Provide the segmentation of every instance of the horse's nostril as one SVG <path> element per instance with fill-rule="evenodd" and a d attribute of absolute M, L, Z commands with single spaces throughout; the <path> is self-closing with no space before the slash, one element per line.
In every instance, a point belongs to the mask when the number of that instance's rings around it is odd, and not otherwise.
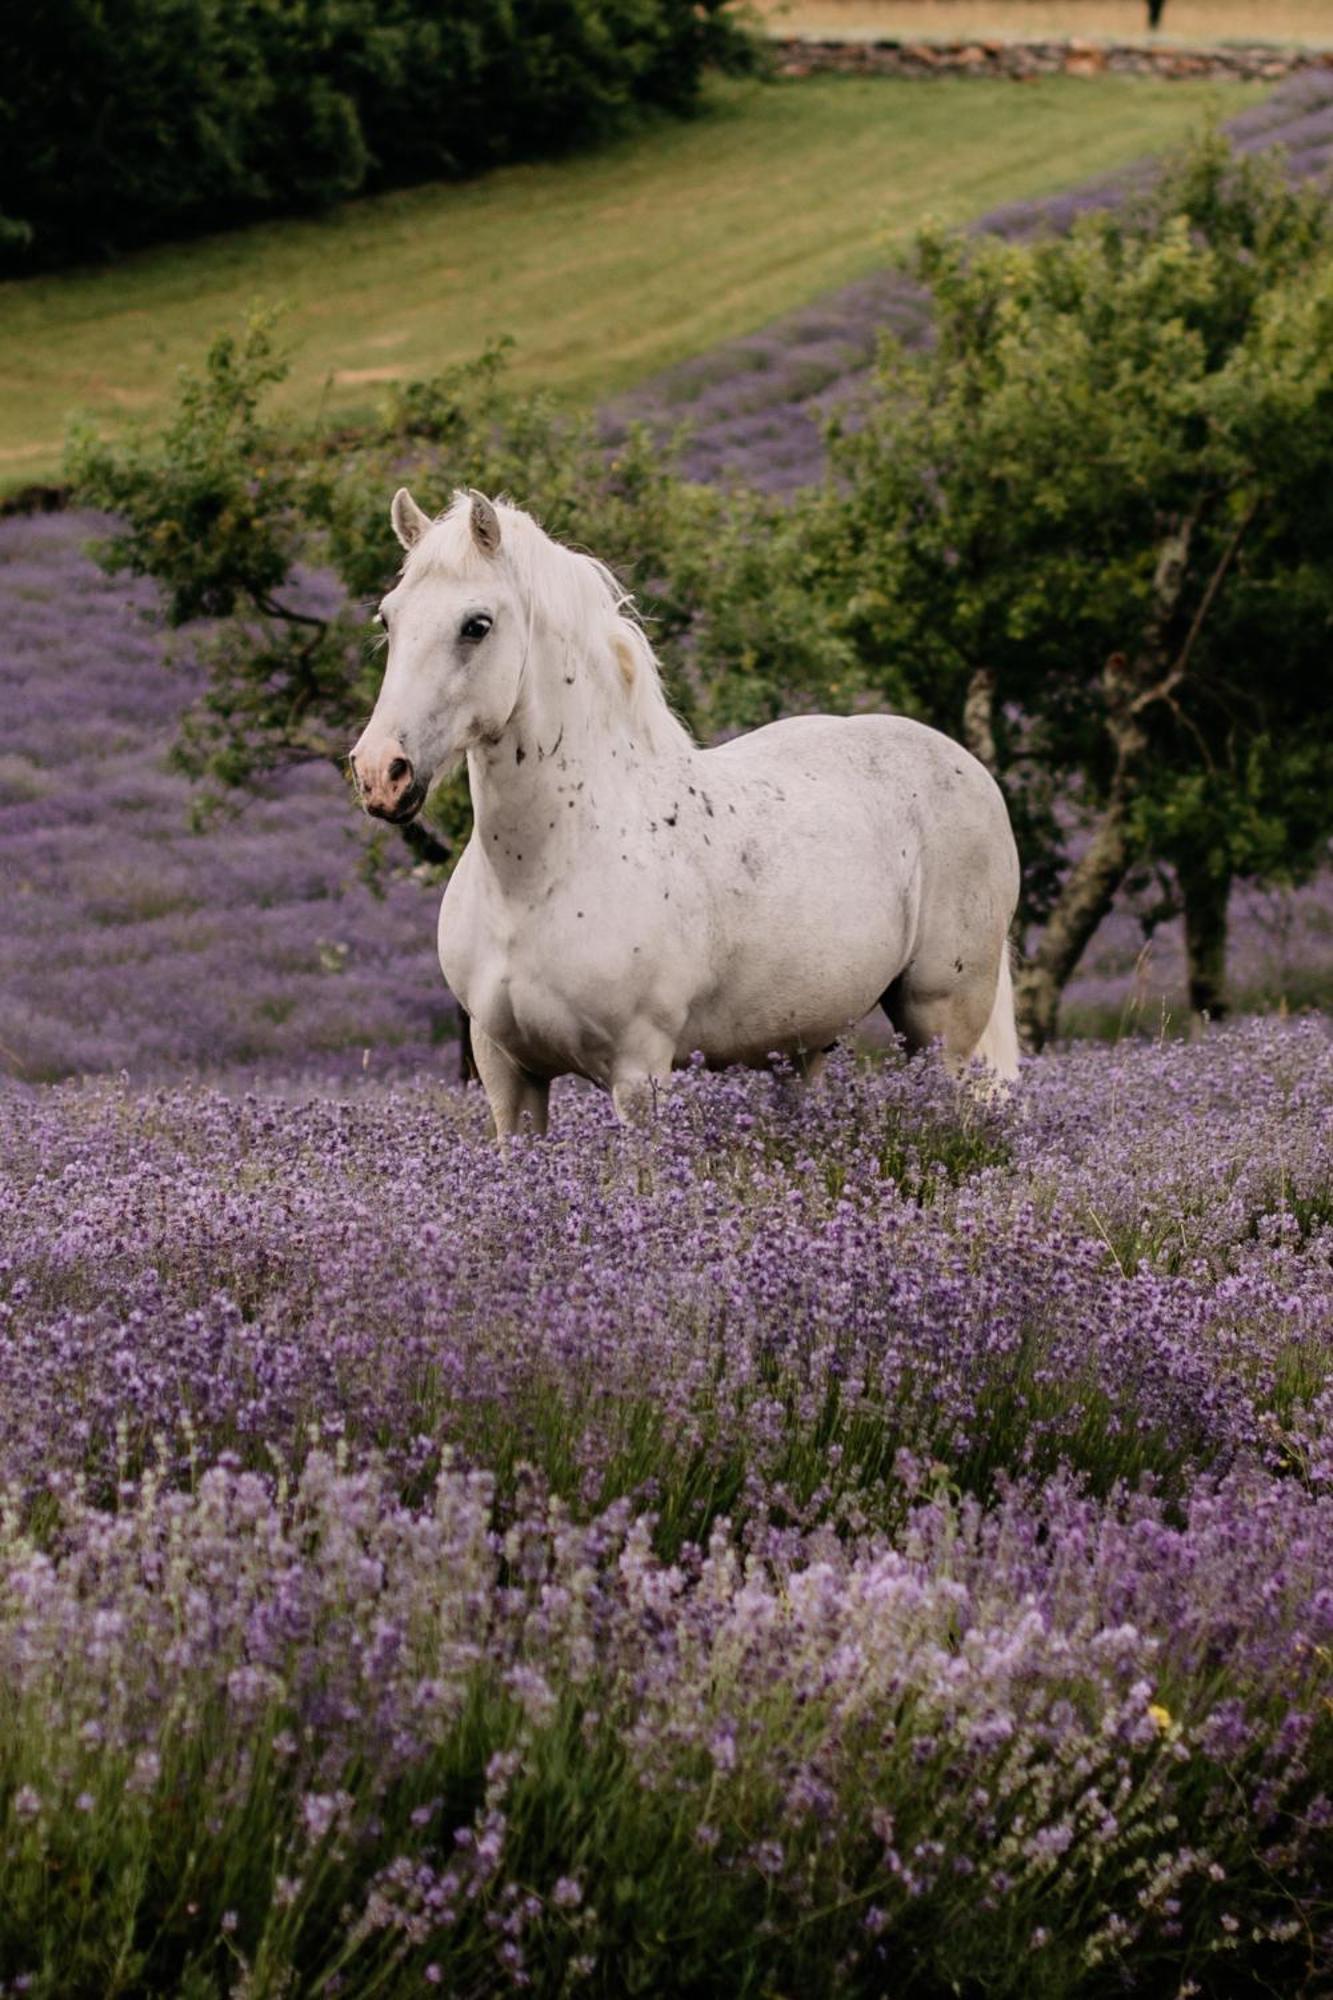
<path fill-rule="evenodd" d="M 389 784 L 396 784 L 410 777 L 412 772 L 411 762 L 403 757 L 395 757 L 388 766 L 387 777 Z"/>

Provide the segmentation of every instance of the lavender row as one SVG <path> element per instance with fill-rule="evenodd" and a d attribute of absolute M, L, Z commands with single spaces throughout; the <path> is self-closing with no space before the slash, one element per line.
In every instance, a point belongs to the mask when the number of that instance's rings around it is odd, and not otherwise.
<path fill-rule="evenodd" d="M 0 1658 L 10 1716 L 0 1837 L 7 1886 L 0 1938 L 7 1993 L 214 1992 L 723 1992 L 777 1985 L 812 1995 L 959 1990 L 980 1977 L 995 1994 L 1215 1993 L 1260 1975 L 1295 1994 L 1303 1969 L 1327 1965 L 1330 1738 L 1324 1661 L 1333 1633 L 1333 1500 L 1254 1473 L 1200 1486 L 1179 1520 L 1146 1494 L 1108 1508 L 1058 1479 L 985 1511 L 940 1492 L 916 1497 L 897 1544 L 812 1537 L 765 1562 L 740 1560 L 722 1529 L 669 1565 L 652 1553 L 650 1524 L 619 1507 L 582 1526 L 532 1481 L 501 1529 L 486 1479 L 447 1471 L 417 1506 L 318 1452 L 289 1489 L 219 1467 L 182 1495 L 145 1480 L 111 1517 L 70 1496 L 60 1506 L 56 1563 L 4 1524 Z"/>
<path fill-rule="evenodd" d="M 0 661 L 7 736 L 0 758 L 0 1069 L 33 1081 L 80 1072 L 130 1070 L 140 1077 L 191 1070 L 355 1070 L 363 1061 L 381 1074 L 419 1066 L 454 1032 L 454 1015 L 434 962 L 430 897 L 408 877 L 397 842 L 373 882 L 368 832 L 331 767 L 305 766 L 196 831 L 197 794 L 169 762 L 181 715 L 200 687 L 198 666 L 169 658 L 160 628 L 150 621 L 152 589 L 101 575 L 84 546 L 105 524 L 91 515 L 73 513 L 0 522 L 0 589 L 6 605 L 6 641 Z"/>
<path fill-rule="evenodd" d="M 1014 1105 L 961 1107 L 930 1064 L 840 1065 L 814 1096 L 766 1078 L 683 1079 L 651 1134 L 624 1136 L 597 1095 L 569 1087 L 558 1140 L 503 1159 L 483 1145 L 479 1100 L 427 1084 L 351 1098 L 235 1099 L 200 1093 L 136 1095 L 119 1088 L 13 1091 L 4 1104 L 9 1191 L 0 1243 L 0 1455 L 29 1498 L 77 1476 L 101 1494 L 162 1449 L 178 1471 L 227 1453 L 255 1467 L 300 1460 L 312 1436 L 379 1453 L 405 1491 L 433 1473 L 447 1449 L 493 1471 L 533 1458 L 582 1506 L 671 1491 L 670 1533 L 699 1534 L 719 1507 L 803 1524 L 864 1505 L 900 1448 L 942 1462 L 982 1493 L 1001 1477 L 1073 1466 L 1099 1486 L 1149 1472 L 1177 1492 L 1198 1469 L 1252 1461 L 1328 1478 L 1333 1291 L 1333 1038 L 1313 1023 L 1249 1025 L 1200 1046 L 1077 1053 L 1035 1065 Z"/>

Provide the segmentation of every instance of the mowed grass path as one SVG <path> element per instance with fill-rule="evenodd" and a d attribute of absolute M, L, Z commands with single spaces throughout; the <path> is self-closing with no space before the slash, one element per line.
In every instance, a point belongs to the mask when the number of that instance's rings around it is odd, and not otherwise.
<path fill-rule="evenodd" d="M 351 203 L 323 219 L 271 224 L 143 254 L 110 267 L 0 286 L 0 484 L 11 486 L 55 471 L 70 414 L 86 408 L 106 424 L 158 413 L 172 394 L 176 366 L 197 361 L 208 337 L 257 302 L 285 307 L 284 337 L 295 355 L 288 400 L 301 411 L 364 409 L 386 379 L 419 377 L 476 352 L 492 336 L 515 336 L 517 377 L 584 399 L 600 398 L 883 264 L 925 217 L 961 224 L 1002 202 L 1038 196 L 1179 141 L 1210 106 L 1228 114 L 1255 98 L 1252 88 L 1064 78 L 1023 87 L 1005 82 L 827 78 L 796 83 L 715 85 L 697 119 L 659 124 L 594 155 Z"/>

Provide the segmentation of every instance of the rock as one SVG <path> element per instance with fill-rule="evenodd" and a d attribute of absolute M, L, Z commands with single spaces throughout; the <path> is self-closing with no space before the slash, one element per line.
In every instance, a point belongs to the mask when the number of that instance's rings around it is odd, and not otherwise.
<path fill-rule="evenodd" d="M 1283 47 L 1260 43 L 1211 48 L 1183 48 L 1142 43 L 1097 43 L 1085 40 L 1011 42 L 989 39 L 937 43 L 891 39 L 857 40 L 775 38 L 776 66 L 780 76 L 801 76 L 832 71 L 918 78 L 946 74 L 1004 76 L 1020 82 L 1051 74 L 1090 76 L 1105 73 L 1196 79 L 1211 77 L 1276 82 L 1301 71 L 1333 69 L 1333 51 Z"/>

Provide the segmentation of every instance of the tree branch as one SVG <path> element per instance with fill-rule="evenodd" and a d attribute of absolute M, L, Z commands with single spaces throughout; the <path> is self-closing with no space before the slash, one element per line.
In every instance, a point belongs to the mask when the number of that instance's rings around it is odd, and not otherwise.
<path fill-rule="evenodd" d="M 1260 502 L 1257 497 L 1246 510 L 1226 545 L 1201 600 L 1179 653 L 1168 674 L 1160 685 L 1144 689 L 1133 702 L 1132 709 L 1137 712 L 1156 700 L 1168 697 L 1186 676 L 1191 656 L 1246 534 L 1257 514 Z"/>
<path fill-rule="evenodd" d="M 261 614 L 279 620 L 315 628 L 317 635 L 321 636 L 328 628 L 329 620 L 310 614 L 302 613 L 282 604 L 268 592 L 256 593 L 254 601 Z"/>

